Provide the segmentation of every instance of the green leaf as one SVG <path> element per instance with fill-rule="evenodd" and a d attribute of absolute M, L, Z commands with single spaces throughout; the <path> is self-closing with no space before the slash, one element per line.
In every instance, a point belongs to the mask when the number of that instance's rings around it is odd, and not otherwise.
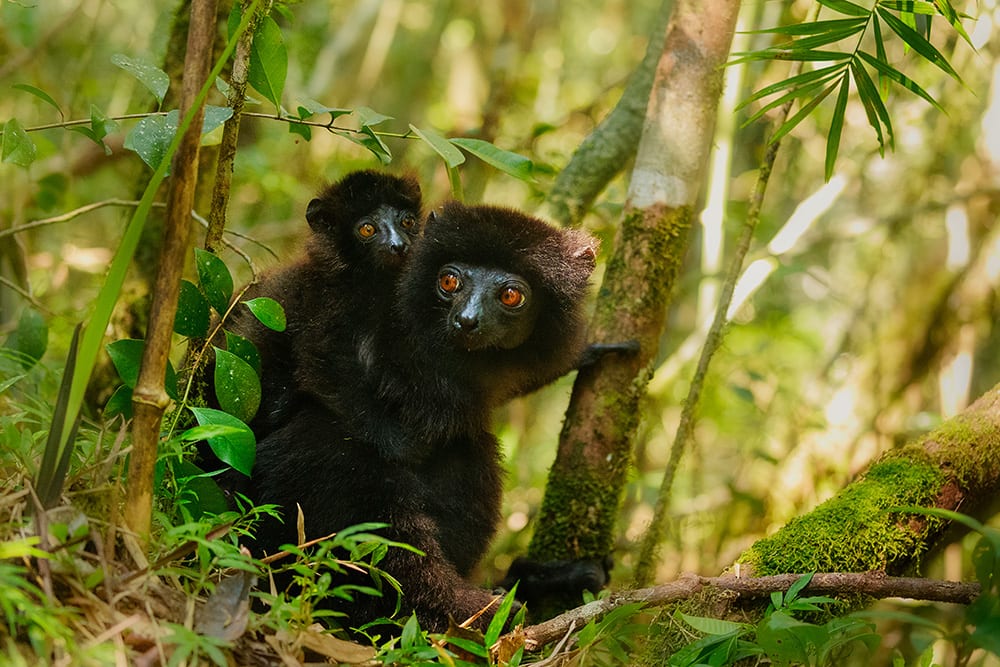
<path fill-rule="evenodd" d="M 259 352 L 254 343 L 248 339 L 244 337 L 229 331 L 225 331 L 226 345 L 227 350 L 242 359 L 260 376 L 261 372 L 261 360 Z"/>
<path fill-rule="evenodd" d="M 526 157 L 500 148 L 486 141 L 470 138 L 454 138 L 449 141 L 490 165 L 510 175 L 523 181 L 533 181 L 534 167 L 533 162 Z"/>
<path fill-rule="evenodd" d="M 916 94 L 940 111 L 946 112 L 944 108 L 928 93 L 898 70 L 864 52 L 859 52 L 859 56 L 863 59 L 879 72 L 898 84 Z"/>
<path fill-rule="evenodd" d="M 934 0 L 934 5 L 952 26 L 956 31 L 968 44 L 972 45 L 971 39 L 962 25 L 961 21 L 961 17 L 951 4 L 950 0 Z"/>
<path fill-rule="evenodd" d="M 833 174 L 841 140 L 850 87 L 848 78 L 844 77 L 835 105 L 827 138 L 827 148 L 825 158 L 825 180 L 829 181 Z"/>
<path fill-rule="evenodd" d="M 939 68 L 964 86 L 964 82 L 947 60 L 930 42 L 886 9 L 881 7 L 875 7 L 878 14 L 895 33 L 908 45 L 927 60 Z"/>
<path fill-rule="evenodd" d="M 1 161 L 12 163 L 22 167 L 28 167 L 34 160 L 37 153 L 36 147 L 20 124 L 16 119 L 10 119 L 4 126 L 2 141 Z"/>
<path fill-rule="evenodd" d="M 300 119 L 304 120 L 316 115 L 331 114 L 330 124 L 334 123 L 339 117 L 351 114 L 353 110 L 344 108 L 328 107 L 311 99 L 306 99 L 298 105 L 297 109 Z"/>
<path fill-rule="evenodd" d="M 200 248 L 195 248 L 195 262 L 200 285 L 209 303 L 219 314 L 226 313 L 233 295 L 234 283 L 230 271 L 223 261 L 216 255 Z"/>
<path fill-rule="evenodd" d="M 814 35 L 823 34 L 833 31 L 866 26 L 870 15 L 866 12 L 865 16 L 856 18 L 825 20 L 793 24 L 745 32 L 752 34 L 772 34 L 797 35 Z"/>
<path fill-rule="evenodd" d="M 879 4 L 885 7 L 897 11 L 925 15 L 934 15 L 938 13 L 937 7 L 933 3 L 920 0 L 880 0 Z"/>
<path fill-rule="evenodd" d="M 104 419 L 110 419 L 118 415 L 122 415 L 126 420 L 132 418 L 132 398 L 133 392 L 132 388 L 124 384 L 120 384 L 115 390 L 104 406 L 103 415 Z"/>
<path fill-rule="evenodd" d="M 117 131 L 119 126 L 117 122 L 107 117 L 102 110 L 92 104 L 91 107 L 91 122 L 90 126 L 76 126 L 68 128 L 72 131 L 84 135 L 103 148 L 106 155 L 111 155 L 111 149 L 104 142 L 104 138 L 109 134 Z"/>
<path fill-rule="evenodd" d="M 868 21 L 857 21 L 855 25 L 841 27 L 810 36 L 787 42 L 771 47 L 775 49 L 785 49 L 795 51 L 807 51 L 863 33 Z"/>
<path fill-rule="evenodd" d="M 456 167 L 465 161 L 465 157 L 460 150 L 453 145 L 449 140 L 433 130 L 422 130 L 411 124 L 408 126 L 416 135 L 426 143 L 442 158 L 449 169 Z"/>
<path fill-rule="evenodd" d="M 244 422 L 249 422 L 256 413 L 260 403 L 261 395 L 260 381 L 254 369 L 244 360 L 232 353 L 215 347 L 216 358 L 214 376 L 214 384 L 217 401 L 222 409 Z"/>
<path fill-rule="evenodd" d="M 173 326 L 173 331 L 183 336 L 194 337 L 205 337 L 208 332 L 210 321 L 210 310 L 208 302 L 195 285 L 186 279 L 181 281 L 177 310 Z"/>
<path fill-rule="evenodd" d="M 748 626 L 736 622 L 706 617 L 700 617 L 687 615 L 682 612 L 678 612 L 681 618 L 689 625 L 696 630 L 708 635 L 725 635 L 744 631 Z"/>
<path fill-rule="evenodd" d="M 810 115 L 815 108 L 825 99 L 836 86 L 836 83 L 825 88 L 815 97 L 807 103 L 776 130 L 769 141 L 774 142 L 779 140 L 798 125 L 803 120 Z"/>
<path fill-rule="evenodd" d="M 14 84 L 11 86 L 15 89 L 21 90 L 37 97 L 54 107 L 59 113 L 62 118 L 65 118 L 65 115 L 55 100 L 46 92 L 36 87 L 26 84 Z"/>
<path fill-rule="evenodd" d="M 495 644 L 502 632 L 509 616 L 515 599 L 515 594 L 517 583 L 503 597 L 495 614 L 489 625 L 485 634 L 483 643 L 485 647 L 490 647 Z"/>
<path fill-rule="evenodd" d="M 41 358 L 47 349 L 48 335 L 47 325 L 41 314 L 31 308 L 25 308 L 19 318 L 17 326 L 8 336 L 3 347 L 16 351 L 17 362 L 25 369 L 31 369 Z"/>
<path fill-rule="evenodd" d="M 274 299 L 267 297 L 258 297 L 243 302 L 250 310 L 257 319 L 265 326 L 272 330 L 280 332 L 284 331 L 286 327 L 286 316 L 283 307 Z"/>
<path fill-rule="evenodd" d="M 140 58 L 131 58 L 126 55 L 118 53 L 111 56 L 111 62 L 117 66 L 127 71 L 140 81 L 156 98 L 158 103 L 162 103 L 170 84 L 169 76 L 161 69 L 155 65 Z"/>
<path fill-rule="evenodd" d="M 355 143 L 367 149 L 384 165 L 391 163 L 392 159 L 392 154 L 388 147 L 375 133 L 369 126 L 364 126 L 357 132 L 335 130 L 334 133 Z"/>
<path fill-rule="evenodd" d="M 228 433 L 219 433 L 207 439 L 208 444 L 214 454 L 223 462 L 247 476 L 251 474 L 255 459 L 256 449 L 256 443 L 252 430 L 243 422 L 232 415 L 222 411 L 209 408 L 189 407 L 200 426 L 224 426 L 235 429 Z"/>
<path fill-rule="evenodd" d="M 818 0 L 821 4 L 842 14 L 859 17 L 867 17 L 871 15 L 871 10 L 846 0 Z"/>
<path fill-rule="evenodd" d="M 182 505 L 190 512 L 192 520 L 197 521 L 206 515 L 216 515 L 221 514 L 229 510 L 228 503 L 224 494 L 216 482 L 209 477 L 206 473 L 192 463 L 183 460 L 171 462 L 171 469 L 178 486 L 180 493 L 179 499 Z"/>
<path fill-rule="evenodd" d="M 354 110 L 357 116 L 359 123 L 362 128 L 371 127 L 393 119 L 392 116 L 385 115 L 370 108 L 365 106 L 360 106 Z"/>
<path fill-rule="evenodd" d="M 851 70 L 853 74 L 859 97 L 871 126 L 875 129 L 880 147 L 880 154 L 884 155 L 886 146 L 893 148 L 894 140 L 891 123 L 888 111 L 885 106 L 874 83 L 862 65 L 852 65 Z M 883 136 L 883 125 L 886 130 Z"/>
<path fill-rule="evenodd" d="M 280 114 L 280 102 L 284 88 L 288 65 L 288 56 L 279 25 L 269 16 L 265 16 L 257 27 L 254 36 L 251 51 L 248 81 L 252 87 L 274 104 Z"/>
<path fill-rule="evenodd" d="M 134 389 L 138 380 L 145 342 L 141 339 L 121 339 L 105 345 L 106 349 L 119 376 L 124 384 L 130 388 Z M 175 370 L 168 360 L 164 381 L 165 390 L 170 397 L 176 400 L 177 396 L 176 387 L 177 383 Z"/>
<path fill-rule="evenodd" d="M 169 112 L 146 117 L 139 121 L 133 129 L 126 137 L 124 147 L 137 153 L 150 168 L 157 169 L 167 149 L 176 135 L 179 115 L 176 109 Z M 212 131 L 232 116 L 232 108 L 206 105 L 202 129 L 202 135 Z"/>

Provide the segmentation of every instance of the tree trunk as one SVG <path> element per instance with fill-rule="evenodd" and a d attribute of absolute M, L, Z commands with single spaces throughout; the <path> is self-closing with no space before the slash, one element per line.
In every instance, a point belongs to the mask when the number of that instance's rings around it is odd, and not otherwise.
<path fill-rule="evenodd" d="M 728 55 L 740 3 L 735 0 L 679 0 L 667 28 L 664 49 L 659 60 L 623 218 L 607 268 L 591 328 L 591 339 L 600 342 L 638 341 L 641 350 L 633 355 L 610 356 L 580 371 L 575 383 L 555 462 L 551 469 L 541 512 L 529 550 L 530 557 L 538 559 L 602 559 L 611 552 L 618 511 L 631 458 L 631 446 L 639 421 L 639 404 L 652 370 L 671 293 L 684 260 L 712 140 L 717 106 L 721 93 L 722 67 Z"/>

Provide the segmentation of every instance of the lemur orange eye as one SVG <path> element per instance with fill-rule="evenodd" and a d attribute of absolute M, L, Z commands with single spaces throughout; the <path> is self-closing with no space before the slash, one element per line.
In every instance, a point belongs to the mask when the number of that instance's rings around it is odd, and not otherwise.
<path fill-rule="evenodd" d="M 401 220 L 401 225 L 404 229 L 408 229 L 412 227 L 415 223 L 415 217 L 408 215 Z"/>
<path fill-rule="evenodd" d="M 459 277 L 455 273 L 447 272 L 439 275 L 439 286 L 442 291 L 450 294 L 458 290 L 460 283 Z"/>
<path fill-rule="evenodd" d="M 509 308 L 515 308 L 523 304 L 525 300 L 525 294 L 519 289 L 512 286 L 508 286 L 503 289 L 500 294 L 500 300 L 503 305 Z"/>
<path fill-rule="evenodd" d="M 375 226 L 370 223 L 365 222 L 361 224 L 358 228 L 358 233 L 361 238 L 366 239 L 370 238 L 375 235 L 376 231 Z"/>

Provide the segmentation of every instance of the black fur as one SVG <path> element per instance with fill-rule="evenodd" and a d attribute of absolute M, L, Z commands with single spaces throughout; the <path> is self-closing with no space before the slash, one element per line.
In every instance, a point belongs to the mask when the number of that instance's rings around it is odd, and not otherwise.
<path fill-rule="evenodd" d="M 392 313 L 380 326 L 359 330 L 357 324 L 325 320 L 345 317 L 343 308 L 312 311 L 308 347 L 318 353 L 344 345 L 340 337 L 372 335 L 350 373 L 339 372 L 323 357 L 297 369 L 302 393 L 288 422 L 259 442 L 253 480 L 255 501 L 283 505 L 287 521 L 262 525 L 256 545 L 268 553 L 296 540 L 295 506 L 302 506 L 307 538 L 320 537 L 359 522 L 382 521 L 392 524 L 385 536 L 423 549 L 425 558 L 394 548 L 380 565 L 399 580 L 404 592 L 404 614 L 414 609 L 426 629 L 445 630 L 449 616 L 461 621 L 493 602 L 495 596 L 465 580 L 488 547 L 500 517 L 502 470 L 497 441 L 490 431 L 490 413 L 499 404 L 546 384 L 572 368 L 584 347 L 582 309 L 597 243 L 583 232 L 560 230 L 511 209 L 450 203 L 429 220 L 401 275 Z M 516 348 L 471 349 L 455 326 L 450 303 L 438 290 L 441 267 L 454 263 L 500 270 L 521 276 L 530 286 L 533 326 Z M 349 609 L 354 626 L 391 612 L 396 600 L 389 590 L 384 599 L 359 597 Z M 295 288 L 307 292 L 314 288 L 311 275 Z M 487 611 L 477 623 L 482 628 L 493 615 Z"/>

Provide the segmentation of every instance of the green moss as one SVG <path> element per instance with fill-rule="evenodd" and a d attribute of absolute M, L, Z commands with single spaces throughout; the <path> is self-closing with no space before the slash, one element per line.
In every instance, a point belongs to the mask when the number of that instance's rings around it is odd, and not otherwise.
<path fill-rule="evenodd" d="M 963 492 L 975 495 L 993 486 L 995 480 L 1000 477 L 1000 427 L 992 416 L 975 411 L 969 411 L 945 422 L 922 440 L 919 444 L 906 448 L 926 450 L 938 466 L 954 477 L 956 483 Z"/>
<path fill-rule="evenodd" d="M 805 516 L 794 519 L 773 536 L 760 540 L 741 556 L 740 562 L 751 565 L 755 575 L 818 571 L 847 571 L 860 572 L 874 570 L 898 571 L 926 548 L 927 538 L 939 523 L 935 520 L 910 521 L 893 509 L 906 506 L 931 506 L 946 478 L 920 448 L 907 448 L 892 453 L 871 467 L 865 476 Z"/>

